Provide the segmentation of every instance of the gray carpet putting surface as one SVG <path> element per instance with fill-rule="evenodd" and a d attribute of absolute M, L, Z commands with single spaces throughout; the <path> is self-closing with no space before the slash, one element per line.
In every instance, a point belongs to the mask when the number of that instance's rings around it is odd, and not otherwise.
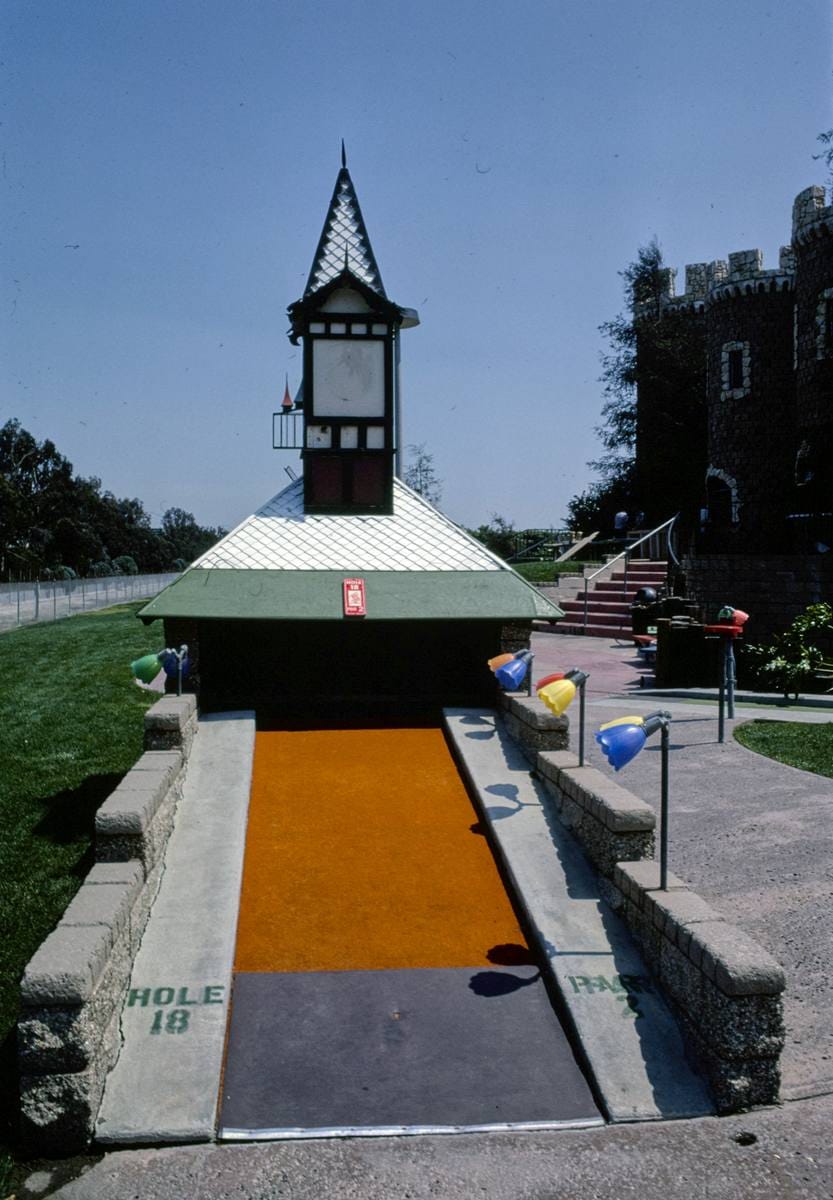
<path fill-rule="evenodd" d="M 239 973 L 235 978 L 225 1072 L 221 1097 L 220 1138 L 290 1135 L 306 1131 L 443 1129 L 524 1124 L 578 1125 L 600 1123 L 600 1114 L 536 969 L 531 966 L 510 967 L 287 973 Z"/>

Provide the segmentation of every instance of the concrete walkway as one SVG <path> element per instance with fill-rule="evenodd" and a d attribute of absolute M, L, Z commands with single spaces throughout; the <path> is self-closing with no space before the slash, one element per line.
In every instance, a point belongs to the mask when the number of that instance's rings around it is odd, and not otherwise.
<path fill-rule="evenodd" d="M 614 1125 L 574 1132 L 503 1134 L 193 1146 L 167 1149 L 140 1149 L 112 1154 L 100 1161 L 84 1160 L 61 1164 L 45 1163 L 32 1178 L 32 1187 L 19 1190 L 16 1200 L 37 1200 L 48 1195 L 63 1200 L 229 1200 L 475 1200 L 692 1200 L 828 1200 L 833 1193 L 833 1102 L 828 1097 L 730 1118 Z"/>

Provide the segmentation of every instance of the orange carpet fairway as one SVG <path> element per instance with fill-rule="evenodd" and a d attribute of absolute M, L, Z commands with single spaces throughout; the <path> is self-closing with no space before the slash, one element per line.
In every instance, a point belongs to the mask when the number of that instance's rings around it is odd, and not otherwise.
<path fill-rule="evenodd" d="M 269 731 L 257 733 L 235 967 L 240 972 L 324 971 L 487 966 L 498 959 L 487 954 L 496 947 L 526 946 L 484 836 L 470 828 L 479 821 L 439 729 Z"/>

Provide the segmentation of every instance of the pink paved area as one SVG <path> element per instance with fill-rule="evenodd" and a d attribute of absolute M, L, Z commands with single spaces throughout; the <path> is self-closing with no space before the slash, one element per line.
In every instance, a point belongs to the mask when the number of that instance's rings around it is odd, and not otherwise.
<path fill-rule="evenodd" d="M 645 667 L 632 642 L 543 631 L 533 633 L 531 645 L 535 655 L 533 667 L 533 681 L 550 672 L 578 666 L 590 675 L 586 687 L 588 699 L 604 696 L 628 694 L 641 689 L 640 678 L 646 676 L 645 686 L 652 686 L 653 671 Z"/>

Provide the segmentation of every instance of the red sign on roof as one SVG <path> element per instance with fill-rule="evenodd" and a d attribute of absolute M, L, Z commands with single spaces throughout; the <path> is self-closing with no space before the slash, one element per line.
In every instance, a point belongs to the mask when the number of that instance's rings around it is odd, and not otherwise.
<path fill-rule="evenodd" d="M 366 603 L 365 582 L 363 578 L 345 579 L 343 583 L 343 594 L 344 616 L 366 616 Z"/>

